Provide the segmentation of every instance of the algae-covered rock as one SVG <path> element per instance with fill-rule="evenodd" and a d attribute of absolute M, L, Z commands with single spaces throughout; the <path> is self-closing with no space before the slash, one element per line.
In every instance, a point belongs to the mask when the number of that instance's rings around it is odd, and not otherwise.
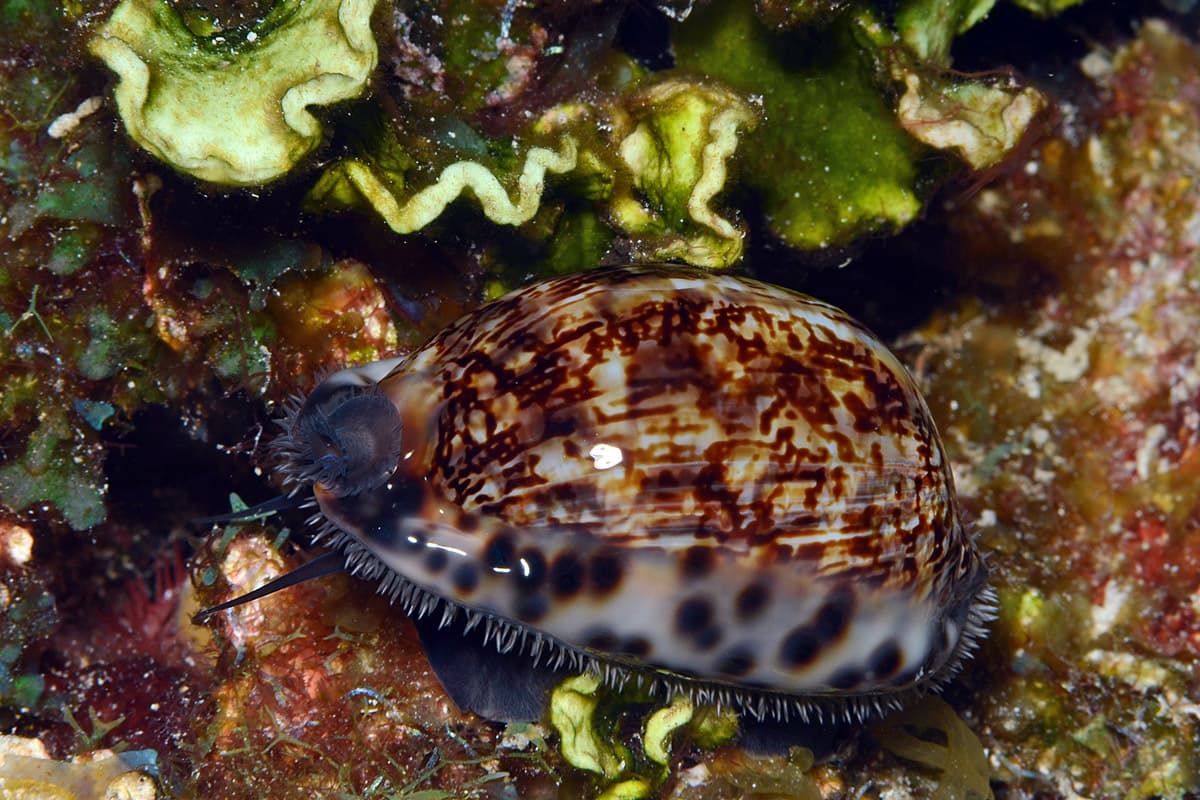
<path fill-rule="evenodd" d="M 104 480 L 100 468 L 99 447 L 93 436 L 68 417 L 62 407 L 51 407 L 44 413 L 37 429 L 30 435 L 24 453 L 0 466 L 0 501 L 9 509 L 22 511 L 40 503 L 49 503 L 57 509 L 71 527 L 81 531 L 100 522 L 106 517 L 104 501 Z"/>
<path fill-rule="evenodd" d="M 32 531 L 16 522 L 7 513 L 0 517 L 0 644 L 0 704 L 11 708 L 30 709 L 37 707 L 43 696 L 46 678 L 36 668 L 31 657 L 53 632 L 59 620 L 54 597 L 47 587 L 46 576 L 39 573 L 32 562 L 35 539 Z"/>
<path fill-rule="evenodd" d="M 313 581 L 215 616 L 212 623 L 220 657 L 211 674 L 215 683 L 210 695 L 213 713 L 198 733 L 191 797 L 294 798 L 343 794 L 484 799 L 498 793 L 521 797 L 514 786 L 524 763 L 538 763 L 540 753 L 500 749 L 499 731 L 478 718 L 457 711 L 441 689 L 424 658 L 411 624 L 368 585 L 344 576 Z M 296 558 L 286 559 L 279 552 L 280 537 L 254 523 L 214 538 L 200 557 L 201 595 L 206 605 L 241 594 L 295 565 Z"/>
<path fill-rule="evenodd" d="M 260 23 L 201 36 L 191 32 L 177 9 L 165 0 L 123 0 L 89 43 L 92 51 L 118 75 L 115 100 L 129 135 L 141 146 L 176 169 L 211 183 L 236 186 L 262 184 L 281 177 L 322 141 L 322 126 L 308 107 L 333 104 L 361 94 L 378 58 L 369 22 L 376 0 L 280 0 Z"/>
<path fill-rule="evenodd" d="M 974 705 L 995 772 L 1011 796 L 1031 796 L 1057 785 L 1094 797 L 1184 797 L 1200 789 L 1199 728 L 1190 698 L 1197 696 L 1200 627 L 1193 603 L 1200 588 L 1200 463 L 1196 342 L 1200 335 L 1199 189 L 1193 158 L 1200 147 L 1200 63 L 1195 43 L 1158 21 L 1149 21 L 1134 40 L 1112 52 L 1094 51 L 1078 67 L 1093 85 L 1080 101 L 1091 109 L 1078 121 L 1066 121 L 1030 151 L 1023 166 L 957 207 L 945 243 L 951 253 L 974 266 L 976 292 L 934 315 L 910 340 L 935 417 L 943 430 L 965 506 L 977 520 L 996 575 L 1001 614 L 979 659 L 987 666 L 989 689 Z"/>

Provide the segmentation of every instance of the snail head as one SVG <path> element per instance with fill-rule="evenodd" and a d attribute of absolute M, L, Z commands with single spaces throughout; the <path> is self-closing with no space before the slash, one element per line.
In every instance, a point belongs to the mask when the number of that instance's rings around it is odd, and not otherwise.
<path fill-rule="evenodd" d="M 283 422 L 286 431 L 273 446 L 283 460 L 282 471 L 287 482 L 301 486 L 317 484 L 331 495 L 339 497 L 356 495 L 377 487 L 386 481 L 396 468 L 400 450 L 401 416 L 386 395 L 376 387 L 340 384 L 329 379 L 318 386 Z"/>

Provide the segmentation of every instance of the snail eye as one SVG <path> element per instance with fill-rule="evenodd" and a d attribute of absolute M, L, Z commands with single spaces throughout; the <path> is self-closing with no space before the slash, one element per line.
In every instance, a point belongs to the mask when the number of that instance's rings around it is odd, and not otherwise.
<path fill-rule="evenodd" d="M 322 462 L 331 458 L 336 459 L 342 457 L 344 454 L 340 445 L 330 436 L 323 434 L 318 434 L 320 445 L 325 451 L 318 460 Z"/>

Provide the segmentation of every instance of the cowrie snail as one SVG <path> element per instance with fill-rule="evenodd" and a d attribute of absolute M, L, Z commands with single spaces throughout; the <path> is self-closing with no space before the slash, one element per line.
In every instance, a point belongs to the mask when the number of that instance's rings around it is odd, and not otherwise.
<path fill-rule="evenodd" d="M 803 295 L 745 278 L 669 266 L 642 266 L 600 270 L 556 278 L 511 293 L 460 319 L 409 356 L 335 372 L 292 409 L 277 445 L 285 480 L 299 497 L 313 496 L 333 559 L 397 599 L 412 615 L 484 629 L 496 647 L 554 663 L 597 668 L 617 681 L 630 676 L 765 717 L 858 718 L 945 683 L 975 648 L 995 610 L 985 564 L 960 520 L 951 473 L 930 413 L 905 368 L 869 331 L 839 310 Z"/>

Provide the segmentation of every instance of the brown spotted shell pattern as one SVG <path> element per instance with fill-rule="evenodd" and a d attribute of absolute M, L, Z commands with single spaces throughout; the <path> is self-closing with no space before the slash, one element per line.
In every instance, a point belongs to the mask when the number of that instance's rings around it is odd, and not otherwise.
<path fill-rule="evenodd" d="M 959 518 L 952 477 L 930 413 L 904 367 L 868 330 L 836 308 L 791 291 L 740 277 L 655 266 L 599 270 L 546 281 L 504 296 L 450 326 L 409 357 L 337 372 L 318 387 L 292 418 L 284 448 L 289 478 L 312 485 L 321 511 L 353 566 L 418 612 L 449 607 L 510 635 L 495 640 L 563 654 L 582 665 L 596 665 L 744 707 L 758 716 L 833 712 L 859 716 L 949 679 L 974 647 L 994 610 L 984 563 Z"/>

